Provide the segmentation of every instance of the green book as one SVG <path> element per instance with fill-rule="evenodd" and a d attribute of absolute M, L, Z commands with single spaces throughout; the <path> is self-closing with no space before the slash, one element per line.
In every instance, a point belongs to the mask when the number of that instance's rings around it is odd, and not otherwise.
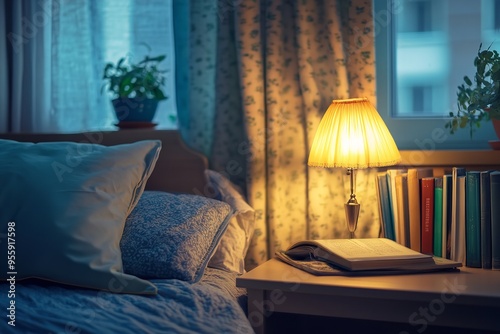
<path fill-rule="evenodd" d="M 442 239 L 443 225 L 442 227 L 443 219 L 443 212 L 442 214 L 443 207 L 443 179 L 440 177 L 435 178 L 434 191 L 434 223 L 433 246 L 433 252 L 435 256 L 442 257 L 446 257 L 446 254 L 443 254 L 442 243 Z"/>
<path fill-rule="evenodd" d="M 384 235 L 387 239 L 395 240 L 394 224 L 392 216 L 391 206 L 390 202 L 387 176 L 387 172 L 380 172 L 377 174 L 379 202 L 382 224 Z"/>
<path fill-rule="evenodd" d="M 466 245 L 466 267 L 482 268 L 481 255 L 481 238 L 480 223 L 481 225 L 480 216 L 480 172 L 476 171 L 466 171 L 466 191 L 465 195 L 466 205 L 466 218 L 465 225 Z"/>
<path fill-rule="evenodd" d="M 498 204 L 500 201 L 500 171 L 495 171 L 490 174 L 490 186 L 491 208 L 491 229 L 492 251 L 492 269 L 496 270 L 500 269 L 500 205 Z"/>
<path fill-rule="evenodd" d="M 490 173 L 493 171 L 482 171 L 480 175 L 480 200 L 481 214 L 480 212 L 481 220 L 481 245 L 482 263 L 482 267 L 486 269 L 492 269 L 492 253 L 491 246 L 492 248 L 491 229 L 491 205 L 490 182 Z"/>

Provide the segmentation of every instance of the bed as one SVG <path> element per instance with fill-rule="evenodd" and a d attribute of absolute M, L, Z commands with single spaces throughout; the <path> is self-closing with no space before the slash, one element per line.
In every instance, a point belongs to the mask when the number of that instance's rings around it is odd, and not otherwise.
<path fill-rule="evenodd" d="M 253 333 L 245 314 L 246 292 L 235 286 L 236 277 L 244 272 L 244 259 L 253 229 L 253 210 L 244 200 L 237 188 L 224 175 L 208 169 L 206 158 L 186 148 L 176 130 L 123 130 L 119 131 L 70 134 L 0 134 L 0 228 L 0 271 L 0 307 L 4 313 L 0 322 L 0 333 Z"/>

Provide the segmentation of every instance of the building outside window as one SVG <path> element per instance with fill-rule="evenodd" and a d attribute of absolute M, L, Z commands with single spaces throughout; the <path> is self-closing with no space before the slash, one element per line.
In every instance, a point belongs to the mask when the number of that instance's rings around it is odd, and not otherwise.
<path fill-rule="evenodd" d="M 489 148 L 487 141 L 495 138 L 491 124 L 484 123 L 480 131 L 476 131 L 471 141 L 467 129 L 450 136 L 444 125 L 448 119 L 449 112 L 457 109 L 456 99 L 457 89 L 466 74 L 471 78 L 475 71 L 473 61 L 480 44 L 485 48 L 500 50 L 500 0 L 375 0 L 374 10 L 376 45 L 378 109 L 394 136 L 400 149 Z"/>

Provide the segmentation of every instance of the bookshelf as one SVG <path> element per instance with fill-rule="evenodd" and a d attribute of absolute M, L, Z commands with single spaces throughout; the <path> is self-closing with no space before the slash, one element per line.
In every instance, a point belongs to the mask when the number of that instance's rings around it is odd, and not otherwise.
<path fill-rule="evenodd" d="M 500 169 L 500 150 L 400 150 L 402 161 L 398 166 L 405 167 L 432 167 L 438 169 L 447 169 L 453 167 L 463 167 L 467 169 L 481 170 L 494 169 Z"/>
<path fill-rule="evenodd" d="M 381 212 L 382 233 L 385 237 L 387 231 L 395 230 L 395 240 L 415 250 L 461 261 L 466 266 L 491 268 L 489 256 L 492 252 L 495 263 L 494 269 L 500 269 L 500 231 L 500 212 L 493 209 L 496 205 L 483 203 L 496 203 L 499 191 L 498 185 L 492 190 L 490 200 L 490 174 L 483 171 L 500 171 L 500 151 L 486 150 L 405 151 L 401 151 L 402 161 L 399 165 L 381 169 L 377 176 L 379 204 Z M 410 182 L 400 188 L 392 179 L 396 175 L 396 182 L 399 175 L 387 173 L 392 169 L 398 169 L 400 174 L 410 179 L 410 172 L 417 173 L 418 182 L 414 182 L 410 191 Z M 401 195 L 415 190 L 419 196 L 410 201 L 408 194 L 405 206 Z M 386 174 L 388 183 L 386 192 L 382 193 L 383 174 Z M 440 181 L 438 189 L 440 198 L 435 194 L 437 181 Z M 487 265 L 483 265 L 476 257 L 482 257 Z M 499 184 L 498 174 L 492 183 Z M 481 182 L 489 183 L 487 187 L 480 187 Z M 383 201 L 386 197 L 390 198 L 390 205 Z M 412 213 L 409 208 L 412 204 L 415 208 Z M 397 233 L 402 230 L 406 235 Z M 432 173 L 425 176 L 421 173 Z M 435 204 L 438 198 L 439 207 Z M 458 171 L 459 175 L 453 174 Z"/>

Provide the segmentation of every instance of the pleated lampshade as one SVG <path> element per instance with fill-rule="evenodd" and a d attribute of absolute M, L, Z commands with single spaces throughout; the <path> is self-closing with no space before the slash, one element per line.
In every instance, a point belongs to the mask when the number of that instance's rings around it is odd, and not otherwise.
<path fill-rule="evenodd" d="M 365 97 L 340 100 L 333 100 L 319 124 L 314 138 L 309 156 L 308 165 L 322 167 L 339 167 L 356 169 L 372 167 L 377 167 L 394 165 L 401 160 L 400 154 L 393 138 L 384 122 L 373 105 Z"/>

